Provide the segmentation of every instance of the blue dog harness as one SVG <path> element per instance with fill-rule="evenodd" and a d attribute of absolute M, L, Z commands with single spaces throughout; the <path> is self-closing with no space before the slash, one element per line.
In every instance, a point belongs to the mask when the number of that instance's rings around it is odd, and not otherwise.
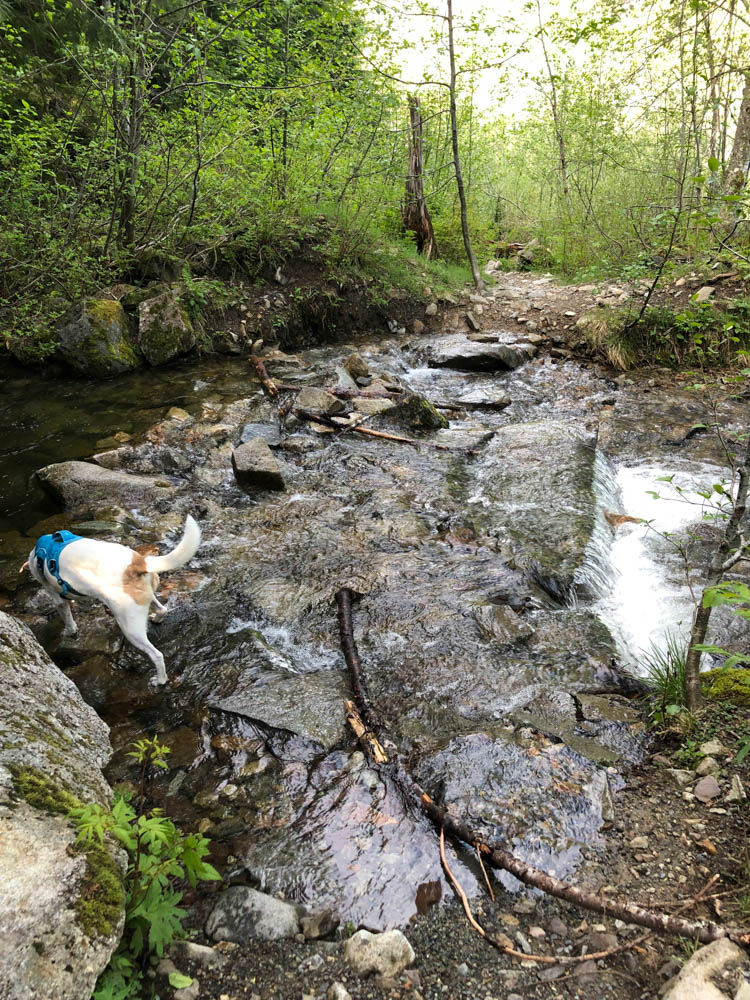
<path fill-rule="evenodd" d="M 72 600 L 73 596 L 85 596 L 76 590 L 61 578 L 59 570 L 59 560 L 60 554 L 65 547 L 81 537 L 67 530 L 62 530 L 41 536 L 36 543 L 34 557 L 37 569 L 42 579 L 45 579 L 45 568 L 49 575 L 56 579 L 61 589 L 61 595 L 64 599 Z"/>

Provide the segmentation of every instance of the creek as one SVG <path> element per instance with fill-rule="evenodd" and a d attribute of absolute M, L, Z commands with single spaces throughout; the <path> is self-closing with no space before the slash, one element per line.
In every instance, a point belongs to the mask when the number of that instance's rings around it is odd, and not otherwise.
<path fill-rule="evenodd" d="M 639 650 L 690 615 L 689 593 L 665 531 L 679 533 L 698 519 L 695 508 L 646 497 L 657 477 L 680 468 L 687 477 L 717 476 L 719 455 L 708 435 L 675 434 L 695 423 L 695 402 L 687 393 L 631 381 L 624 385 L 592 365 L 535 356 L 513 371 L 469 371 L 430 366 L 441 338 L 393 339 L 355 345 L 374 373 L 450 408 L 450 426 L 425 433 L 383 421 L 376 426 L 421 439 L 419 447 L 301 424 L 264 397 L 247 360 L 202 360 L 97 384 L 4 370 L 2 465 L 2 578 L 9 610 L 21 616 L 110 726 L 115 753 L 108 775 L 113 782 L 134 778 L 126 753 L 131 740 L 155 732 L 171 748 L 168 773 L 154 783 L 153 799 L 185 825 L 213 837 L 215 859 L 228 879 L 336 911 L 341 920 L 377 929 L 400 925 L 438 900 L 445 889 L 433 830 L 381 772 L 369 766 L 346 727 L 343 706 L 349 688 L 339 647 L 333 594 L 344 585 L 362 595 L 354 610 L 355 632 L 373 700 L 422 784 L 486 835 L 554 874 L 569 875 L 599 843 L 599 830 L 611 813 L 624 769 L 646 751 L 642 721 L 627 697 L 634 689 L 619 667 L 639 672 Z M 173 680 L 164 692 L 149 687 L 150 667 L 122 639 L 102 606 L 78 607 L 79 636 L 65 639 L 42 594 L 16 575 L 36 536 L 56 524 L 133 546 L 176 540 L 186 511 L 199 517 L 204 540 L 193 563 L 161 581 L 170 615 L 150 630 Z M 79 500 L 62 516 L 31 482 L 32 471 L 48 463 L 89 457 L 109 448 L 109 466 L 162 477 L 176 487 L 169 499 L 133 508 Z M 232 446 L 255 435 L 266 438 L 280 461 L 286 491 L 248 496 L 236 488 L 230 462 Z M 268 356 L 268 370 L 288 384 L 331 386 L 353 344 Z M 453 864 L 468 893 L 482 877 L 464 855 Z M 628 522 L 613 529 L 604 514 L 652 518 L 651 504 L 659 509 L 652 529 Z M 723 416 L 730 426 L 744 419 L 731 406 Z M 173 405 L 190 415 L 163 419 Z"/>

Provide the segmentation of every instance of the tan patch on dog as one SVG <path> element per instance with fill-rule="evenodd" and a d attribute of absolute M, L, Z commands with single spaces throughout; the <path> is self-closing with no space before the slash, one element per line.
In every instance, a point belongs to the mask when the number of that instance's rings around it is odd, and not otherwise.
<path fill-rule="evenodd" d="M 134 552 L 131 562 L 123 574 L 123 589 L 138 605 L 147 605 L 151 603 L 152 597 L 152 592 L 146 566 L 146 560 L 140 553 Z"/>

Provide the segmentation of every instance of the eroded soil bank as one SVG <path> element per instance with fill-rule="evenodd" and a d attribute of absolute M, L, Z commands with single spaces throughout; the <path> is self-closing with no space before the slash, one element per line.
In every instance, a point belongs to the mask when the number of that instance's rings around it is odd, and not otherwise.
<path fill-rule="evenodd" d="M 269 400 L 246 361 L 183 367 L 128 377 L 150 410 L 136 421 L 102 404 L 106 434 L 125 429 L 132 437 L 103 441 L 78 434 L 72 453 L 59 432 L 56 460 L 91 457 L 111 474 L 108 498 L 69 467 L 53 474 L 66 514 L 34 523 L 45 510 L 26 496 L 7 536 L 3 578 L 10 609 L 24 619 L 113 730 L 112 781 L 133 779 L 126 753 L 130 740 L 155 731 L 172 749 L 169 774 L 153 786 L 153 799 L 181 822 L 213 837 L 215 859 L 229 884 L 248 885 L 336 915 L 341 927 L 404 927 L 417 952 L 418 979 L 363 984 L 346 977 L 336 943 L 240 944 L 220 973 L 199 973 L 206 997 L 322 995 L 336 978 L 355 996 L 470 997 L 656 995 L 671 950 L 658 941 L 573 973 L 559 966 L 521 965 L 488 949 L 451 906 L 432 827 L 402 799 L 386 774 L 368 766 L 345 724 L 343 701 L 350 694 L 339 647 L 333 594 L 344 585 L 356 590 L 355 630 L 373 700 L 423 785 L 492 839 L 542 867 L 606 891 L 676 907 L 696 893 L 714 870 L 741 880 L 744 803 L 730 800 L 730 747 L 718 753 L 719 793 L 706 803 L 657 762 L 622 668 L 637 669 L 637 650 L 624 648 L 615 609 L 600 610 L 616 580 L 610 552 L 617 532 L 641 532 L 644 556 L 661 569 L 654 586 L 681 587 L 679 562 L 661 536 L 605 515 L 627 515 L 617 481 L 622 467 L 678 473 L 692 484 L 720 474 L 725 452 L 715 434 L 694 428 L 705 421 L 705 402 L 680 388 L 669 371 L 624 377 L 569 354 L 565 340 L 577 291 L 566 290 L 564 311 L 549 277 L 506 274 L 482 300 L 444 309 L 431 328 L 291 353 L 264 351 L 268 373 L 288 386 L 350 389 L 339 429 L 297 418 L 292 388 Z M 188 511 L 199 519 L 205 540 L 192 564 L 162 580 L 170 614 L 151 631 L 172 679 L 166 692 L 149 688 L 149 670 L 99 605 L 78 608 L 79 636 L 65 640 L 43 597 L 15 574 L 34 537 L 53 524 L 144 548 L 173 542 Z M 593 934 L 616 934 L 622 943 L 636 933 L 519 891 L 509 879 L 496 882 L 496 906 L 483 897 L 482 876 L 470 855 L 452 853 L 453 868 L 487 922 L 521 949 L 547 954 L 602 950 Z M 360 434 L 348 416 L 360 393 L 383 391 L 393 402 L 412 391 L 432 401 L 449 425 L 427 431 L 410 407 L 388 409 L 359 425 L 414 439 L 416 445 Z M 271 447 L 286 488 L 280 492 L 243 493 L 231 473 L 232 448 L 260 437 Z M 725 398 L 715 411 L 729 441 L 747 426 L 746 404 Z M 355 349 L 367 370 L 358 386 L 344 368 Z M 202 926 L 214 899 L 194 898 L 194 923 Z M 133 475 L 151 479 L 138 496 Z"/>

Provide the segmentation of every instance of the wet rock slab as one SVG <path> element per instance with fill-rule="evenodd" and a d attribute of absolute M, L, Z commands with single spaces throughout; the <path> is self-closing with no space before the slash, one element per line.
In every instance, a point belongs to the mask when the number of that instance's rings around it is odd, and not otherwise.
<path fill-rule="evenodd" d="M 536 347 L 526 342 L 500 342 L 490 343 L 473 341 L 463 336 L 450 336 L 434 340 L 429 346 L 426 356 L 428 366 L 438 368 L 449 368 L 467 371 L 506 371 L 518 368 L 530 360 L 536 354 Z"/>
<path fill-rule="evenodd" d="M 36 475 L 41 485 L 69 511 L 78 516 L 91 514 L 105 506 L 117 505 L 130 508 L 139 508 L 173 496 L 175 489 L 172 484 L 162 479 L 137 475 L 121 471 L 107 469 L 88 462 L 69 461 L 47 466 L 39 470 Z"/>

